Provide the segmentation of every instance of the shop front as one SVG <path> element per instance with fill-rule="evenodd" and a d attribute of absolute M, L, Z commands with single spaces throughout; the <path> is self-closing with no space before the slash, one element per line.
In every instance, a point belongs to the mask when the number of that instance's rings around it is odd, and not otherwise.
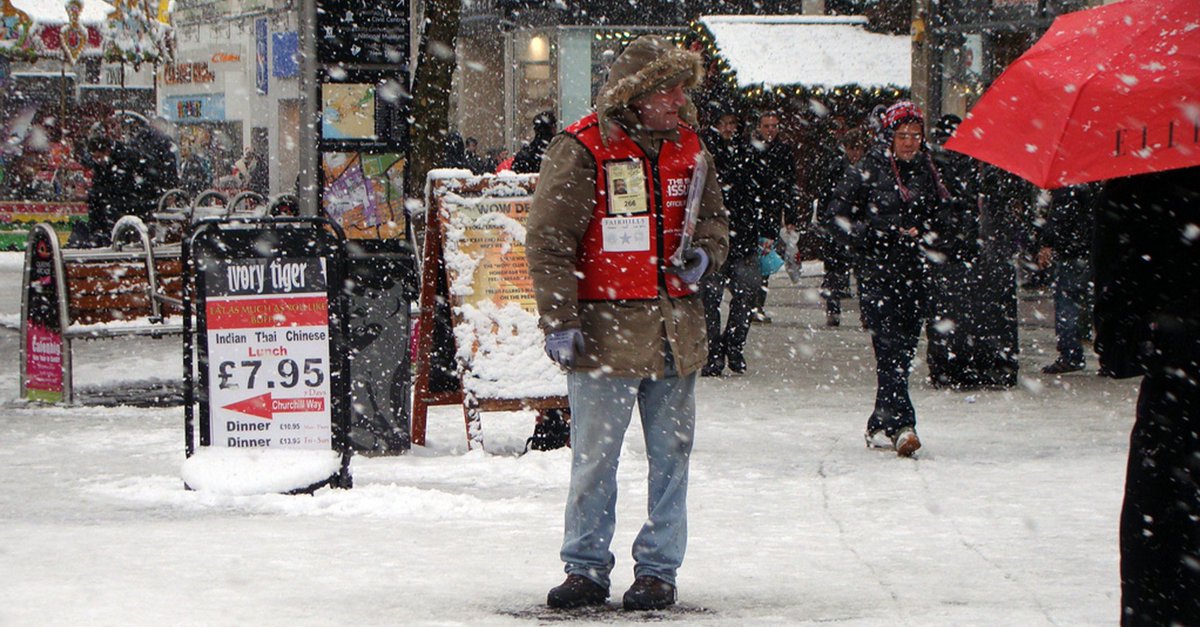
<path fill-rule="evenodd" d="M 661 34 L 682 42 L 688 30 L 678 27 L 610 26 L 547 26 L 516 29 L 505 34 L 505 147 L 515 151 L 531 137 L 533 119 L 546 110 L 556 113 L 560 128 L 587 114 L 607 72 L 608 67 L 628 42 L 643 34 Z"/>
<path fill-rule="evenodd" d="M 225 94 L 178 94 L 164 97 L 160 109 L 161 115 L 175 125 L 181 160 L 196 158 L 205 163 L 203 179 L 195 182 L 185 181 L 185 186 L 199 190 L 217 186 L 221 178 L 232 173 L 234 164 L 243 155 L 242 130 L 242 121 L 226 119 Z"/>
<path fill-rule="evenodd" d="M 1058 15 L 1103 3 L 1099 0 L 919 0 L 914 15 L 913 31 L 914 49 L 914 96 L 933 119 L 947 113 L 963 116 L 1007 66 L 1036 42 Z"/>
<path fill-rule="evenodd" d="M 50 223 L 64 242 L 74 221 L 86 219 L 91 173 L 83 164 L 83 150 L 89 138 L 103 133 L 117 138 L 123 131 L 116 122 L 129 116 L 114 115 L 119 109 L 143 120 L 152 110 L 152 63 L 161 58 L 170 29 L 164 21 L 130 9 L 132 4 L 99 0 L 69 0 L 57 2 L 0 2 L 0 128 L 4 132 L 0 146 L 0 249 L 22 248 L 29 228 L 40 221 Z"/>

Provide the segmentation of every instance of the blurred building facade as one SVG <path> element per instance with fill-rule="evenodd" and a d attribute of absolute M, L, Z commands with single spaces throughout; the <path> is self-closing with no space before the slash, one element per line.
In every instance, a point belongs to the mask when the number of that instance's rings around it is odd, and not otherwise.
<path fill-rule="evenodd" d="M 1038 40 L 1058 15 L 1116 1 L 1112 0 L 915 0 L 912 7 L 913 71 L 913 97 L 933 119 L 947 113 L 963 116 L 1004 69 Z"/>
<path fill-rule="evenodd" d="M 298 16 L 295 3 L 285 0 L 176 0 L 173 13 L 176 47 L 174 62 L 160 67 L 158 77 L 158 113 L 174 124 L 181 153 L 202 153 L 211 164 L 214 179 L 231 173 L 236 162 L 248 148 L 267 158 L 271 191 L 291 190 L 297 175 L 300 115 L 299 99 Z"/>
<path fill-rule="evenodd" d="M 691 22 L 703 15 L 798 14 L 865 14 L 884 29 L 907 31 L 910 12 L 908 1 L 846 0 L 643 0 L 631 3 L 594 0 L 566 3 L 550 3 L 531 0 L 465 0 L 462 26 L 457 48 L 458 62 L 451 107 L 451 126 L 465 137 L 476 137 L 483 148 L 504 148 L 514 152 L 530 137 L 533 118 L 543 111 L 555 111 L 560 127 L 586 114 L 612 60 L 628 41 L 648 32 L 682 37 Z"/>

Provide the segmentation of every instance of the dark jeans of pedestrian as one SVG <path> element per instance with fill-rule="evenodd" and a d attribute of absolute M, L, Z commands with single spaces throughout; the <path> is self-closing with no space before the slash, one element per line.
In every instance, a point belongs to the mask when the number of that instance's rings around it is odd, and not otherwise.
<path fill-rule="evenodd" d="M 727 356 L 741 358 L 749 330 L 751 312 L 761 285 L 761 276 L 757 257 L 752 255 L 743 258 L 729 259 L 719 271 L 705 278 L 701 284 L 705 312 L 710 362 Z M 720 318 L 722 301 L 726 288 L 731 292 L 728 315 L 723 333 Z"/>
<path fill-rule="evenodd" d="M 826 241 L 823 248 L 824 277 L 821 286 L 821 294 L 826 302 L 826 311 L 830 314 L 841 314 L 840 300 L 850 296 L 851 252 L 845 247 L 832 242 Z"/>
<path fill-rule="evenodd" d="M 876 362 L 877 389 L 875 406 L 867 425 L 868 432 L 883 429 L 892 437 L 901 428 L 915 425 L 916 419 L 908 388 L 912 362 L 919 340 L 923 319 L 922 298 L 918 288 L 909 290 L 907 285 L 874 285 L 865 281 L 860 286 L 860 304 L 864 320 L 871 335 Z"/>
<path fill-rule="evenodd" d="M 1120 518 L 1120 570 L 1122 586 L 1122 626 L 1200 625 L 1200 507 L 1200 373 L 1193 367 L 1149 374 L 1143 380 L 1137 405 L 1137 417 L 1131 436 L 1123 506 Z"/>
<path fill-rule="evenodd" d="M 1059 359 L 1071 364 L 1084 364 L 1082 314 L 1084 309 L 1090 301 L 1091 283 L 1091 275 L 1090 264 L 1087 259 L 1062 259 L 1055 263 L 1054 293 L 1055 313 L 1055 329 Z"/>

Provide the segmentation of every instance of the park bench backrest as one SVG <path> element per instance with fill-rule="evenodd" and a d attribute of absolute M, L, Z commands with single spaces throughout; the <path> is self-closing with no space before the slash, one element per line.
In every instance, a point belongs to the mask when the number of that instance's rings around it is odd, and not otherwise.
<path fill-rule="evenodd" d="M 68 297 L 68 314 L 71 324 L 91 324 L 151 317 L 155 314 L 149 291 L 151 285 L 144 260 L 104 261 L 76 258 L 64 260 Z M 181 261 L 177 258 L 155 259 L 158 294 L 181 301 L 183 285 Z M 169 303 L 159 303 L 163 315 L 179 315 L 183 311 Z"/>

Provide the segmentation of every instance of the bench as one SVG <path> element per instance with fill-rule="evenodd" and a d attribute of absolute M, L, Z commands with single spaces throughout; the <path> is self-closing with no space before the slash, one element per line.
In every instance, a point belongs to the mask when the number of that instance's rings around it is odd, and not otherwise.
<path fill-rule="evenodd" d="M 184 280 L 180 243 L 153 245 L 148 227 L 135 216 L 125 216 L 116 223 L 112 247 L 100 249 L 61 249 L 53 229 L 43 222 L 34 226 L 29 234 L 22 287 L 21 333 L 21 398 L 73 403 L 72 341 L 134 335 L 157 337 L 182 334 L 182 295 Z"/>
<path fill-rule="evenodd" d="M 166 337 L 183 334 L 182 309 L 185 274 L 182 258 L 182 240 L 194 220 L 215 215 L 275 215 L 294 210 L 295 198 L 286 194 L 270 201 L 261 195 L 246 191 L 230 201 L 214 189 L 200 194 L 189 203 L 185 191 L 171 190 L 163 196 L 149 226 L 136 216 L 123 216 L 114 226 L 111 247 L 95 249 L 62 249 L 51 226 L 42 222 L 33 227 L 28 237 L 22 286 L 21 339 L 21 398 L 72 404 L 75 399 L 72 372 L 72 342 L 124 336 Z"/>

